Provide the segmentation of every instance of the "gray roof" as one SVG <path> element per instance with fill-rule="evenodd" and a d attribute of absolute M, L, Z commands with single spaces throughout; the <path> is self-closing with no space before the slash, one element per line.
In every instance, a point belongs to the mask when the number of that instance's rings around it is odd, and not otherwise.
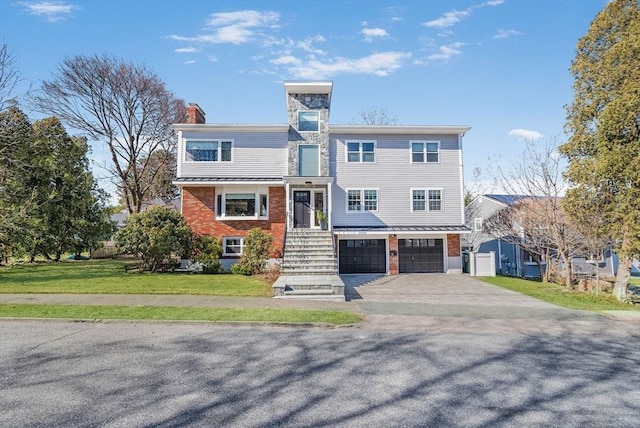
<path fill-rule="evenodd" d="M 183 177 L 174 179 L 174 182 L 178 183 L 201 182 L 242 182 L 247 181 L 251 182 L 255 181 L 258 182 L 269 181 L 280 182 L 284 179 L 281 177 Z"/>
<path fill-rule="evenodd" d="M 525 199 L 530 198 L 530 196 L 524 195 L 516 195 L 494 194 L 487 194 L 483 196 L 485 196 L 491 198 L 507 205 L 511 205 L 521 200 Z"/>
<path fill-rule="evenodd" d="M 450 226 L 445 225 L 441 226 L 333 226 L 334 231 L 353 232 L 362 232 L 366 231 L 373 232 L 387 232 L 391 233 L 408 232 L 470 232 L 469 228 L 463 225 Z"/>

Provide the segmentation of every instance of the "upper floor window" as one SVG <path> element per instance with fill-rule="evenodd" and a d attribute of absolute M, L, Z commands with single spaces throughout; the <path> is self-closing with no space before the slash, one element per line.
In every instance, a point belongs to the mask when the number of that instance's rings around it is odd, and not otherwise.
<path fill-rule="evenodd" d="M 439 151 L 440 143 L 437 141 L 411 141 L 411 163 L 439 163 Z"/>
<path fill-rule="evenodd" d="M 376 145 L 375 141 L 363 141 L 359 142 L 351 141 L 347 141 L 347 162 L 375 162 L 375 153 Z"/>
<path fill-rule="evenodd" d="M 442 190 L 438 189 L 412 189 L 412 211 L 442 211 Z"/>
<path fill-rule="evenodd" d="M 301 131 L 318 132 L 319 128 L 319 117 L 317 111 L 298 111 L 298 130 Z"/>
<path fill-rule="evenodd" d="M 231 162 L 232 160 L 233 141 L 217 140 L 192 140 L 186 142 L 185 161 L 204 162 Z"/>
<path fill-rule="evenodd" d="M 474 231 L 475 231 L 479 232 L 483 230 L 482 219 L 483 218 L 475 218 L 474 221 Z"/>
<path fill-rule="evenodd" d="M 348 192 L 347 210 L 350 212 L 367 211 L 377 211 L 378 207 L 378 191 L 375 189 L 350 189 Z"/>

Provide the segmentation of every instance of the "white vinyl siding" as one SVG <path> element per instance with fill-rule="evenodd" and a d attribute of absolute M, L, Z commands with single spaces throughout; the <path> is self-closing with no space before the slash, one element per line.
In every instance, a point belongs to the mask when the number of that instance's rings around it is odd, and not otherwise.
<path fill-rule="evenodd" d="M 182 138 L 179 145 L 179 155 L 181 160 L 178 178 L 187 178 L 224 177 L 228 178 L 241 177 L 281 177 L 287 175 L 288 167 L 288 136 L 286 132 L 226 132 L 222 133 L 182 132 Z M 185 141 L 197 141 L 233 141 L 232 161 L 206 162 L 185 161 L 186 157 L 186 146 Z"/>
<path fill-rule="evenodd" d="M 459 140 L 457 135 L 436 134 L 432 135 L 394 135 L 364 134 L 360 135 L 332 134 L 330 138 L 330 175 L 336 177 L 331 191 L 333 196 L 332 224 L 336 226 L 421 226 L 462 225 L 463 202 L 460 172 L 461 155 L 458 144 Z M 347 189 L 378 189 L 377 211 L 349 211 Z M 408 162 L 411 141 L 439 141 L 439 163 L 412 163 Z M 440 211 L 412 211 L 412 200 L 411 189 L 441 189 L 442 198 Z M 348 150 L 345 144 L 349 141 L 376 141 L 375 164 L 357 163 L 347 163 L 346 158 Z"/>

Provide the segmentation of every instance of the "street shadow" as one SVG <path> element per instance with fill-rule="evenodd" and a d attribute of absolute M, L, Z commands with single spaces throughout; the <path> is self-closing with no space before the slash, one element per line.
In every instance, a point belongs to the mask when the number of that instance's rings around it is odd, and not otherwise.
<path fill-rule="evenodd" d="M 357 289 L 372 283 L 387 276 L 383 274 L 344 274 L 339 276 L 345 285 L 345 296 L 348 301 L 355 300 L 361 300 L 362 298 L 361 294 L 359 293 Z"/>
<path fill-rule="evenodd" d="M 558 335 L 519 335 L 511 337 L 464 334 L 449 335 L 367 332 L 351 329 L 326 330 L 283 328 L 224 328 L 212 326 L 194 326 L 177 335 L 163 336 L 162 329 L 173 327 L 160 324 L 146 335 L 138 334 L 137 340 L 106 340 L 111 335 L 96 327 L 84 336 L 84 347 L 49 344 L 30 351 L 5 354 L 0 363 L 3 372 L 0 425 L 39 426 L 44 420 L 48 426 L 142 426 L 146 427 L 215 426 L 271 427 L 286 426 L 319 427 L 338 426 L 608 426 L 631 426 L 638 416 L 637 386 L 640 382 L 640 346 L 636 337 L 574 335 L 570 330 Z M 142 326 L 121 324 L 122 331 L 136 329 Z"/>

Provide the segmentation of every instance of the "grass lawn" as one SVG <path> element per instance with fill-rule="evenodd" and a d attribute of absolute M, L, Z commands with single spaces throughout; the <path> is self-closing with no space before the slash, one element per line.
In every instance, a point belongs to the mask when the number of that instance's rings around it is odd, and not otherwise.
<path fill-rule="evenodd" d="M 537 282 L 511 277 L 498 276 L 496 277 L 484 277 L 478 278 L 483 281 L 492 284 L 536 298 L 551 303 L 568 308 L 573 309 L 596 311 L 611 310 L 633 310 L 640 311 L 640 305 L 631 305 L 619 302 L 612 296 L 604 293 L 597 296 L 590 294 L 569 291 L 558 284 Z"/>
<path fill-rule="evenodd" d="M 249 309 L 227 308 L 198 308 L 151 306 L 116 306 L 60 305 L 18 304 L 0 304 L 0 317 L 37 318 L 62 318 L 99 320 L 103 319 L 140 320 L 182 320 L 275 322 L 280 323 L 326 323 L 334 325 L 342 325 L 362 322 L 362 316 L 353 313 L 336 311 L 297 310 L 285 309 Z"/>
<path fill-rule="evenodd" d="M 67 261 L 55 263 L 38 263 L 31 265 L 0 267 L 0 293 L 66 293 L 89 294 L 166 294 L 268 297 L 272 296 L 271 286 L 260 278 L 229 274 L 213 275 L 178 273 L 138 273 L 133 271 L 127 272 L 127 267 L 131 267 L 131 261 L 117 260 Z"/>

